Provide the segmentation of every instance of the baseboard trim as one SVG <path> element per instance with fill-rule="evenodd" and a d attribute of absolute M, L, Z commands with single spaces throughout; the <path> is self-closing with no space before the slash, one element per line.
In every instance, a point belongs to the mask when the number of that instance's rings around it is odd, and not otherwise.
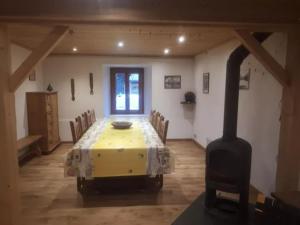
<path fill-rule="evenodd" d="M 170 138 L 172 139 L 167 139 L 167 141 L 174 141 L 172 142 L 181 141 L 193 141 L 193 139 L 189 138 Z"/>
<path fill-rule="evenodd" d="M 198 140 L 193 139 L 191 140 L 200 148 L 204 150 L 207 149 L 202 145 L 197 141 Z"/>
<path fill-rule="evenodd" d="M 195 139 L 191 138 L 179 138 L 177 139 L 167 139 L 167 141 L 174 142 L 187 141 L 191 141 L 200 148 L 204 150 L 207 149 L 197 141 Z"/>

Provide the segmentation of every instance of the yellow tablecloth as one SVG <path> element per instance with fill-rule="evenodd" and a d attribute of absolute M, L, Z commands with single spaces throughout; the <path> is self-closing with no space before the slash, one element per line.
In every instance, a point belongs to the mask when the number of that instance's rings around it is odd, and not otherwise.
<path fill-rule="evenodd" d="M 91 148 L 92 158 L 92 163 L 94 166 L 92 173 L 92 177 L 106 177 L 117 176 L 140 175 L 146 175 L 147 169 L 147 147 L 145 141 L 144 135 L 138 122 L 133 122 L 131 129 L 114 129 L 109 120 L 106 124 L 102 133 L 99 137 L 97 141 L 93 144 Z"/>

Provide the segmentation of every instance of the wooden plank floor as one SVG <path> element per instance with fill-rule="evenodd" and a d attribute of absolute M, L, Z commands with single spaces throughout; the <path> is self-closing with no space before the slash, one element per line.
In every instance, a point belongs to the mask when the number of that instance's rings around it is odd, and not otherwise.
<path fill-rule="evenodd" d="M 169 141 L 168 146 L 176 153 L 176 160 L 175 173 L 165 176 L 165 181 L 164 186 L 161 192 L 156 194 L 138 190 L 134 193 L 99 194 L 83 199 L 81 195 L 77 193 L 75 178 L 64 178 L 63 169 L 63 163 L 65 154 L 71 146 L 71 144 L 63 144 L 56 150 L 52 154 L 35 158 L 24 165 L 20 170 L 22 207 L 22 212 L 24 224 L 33 225 L 70 225 L 106 225 L 110 224 L 131 225 L 168 225 L 172 223 L 178 215 L 196 199 L 204 190 L 205 152 L 191 141 Z"/>

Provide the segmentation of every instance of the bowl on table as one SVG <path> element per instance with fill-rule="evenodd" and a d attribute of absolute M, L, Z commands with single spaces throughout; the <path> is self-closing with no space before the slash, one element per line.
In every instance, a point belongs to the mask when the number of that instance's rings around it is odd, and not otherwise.
<path fill-rule="evenodd" d="M 129 129 L 132 125 L 132 123 L 127 121 L 114 121 L 110 124 L 116 129 Z"/>

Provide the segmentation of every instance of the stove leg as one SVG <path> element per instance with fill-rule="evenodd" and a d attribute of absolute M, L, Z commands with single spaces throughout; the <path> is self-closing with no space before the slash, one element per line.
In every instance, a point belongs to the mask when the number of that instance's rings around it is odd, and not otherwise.
<path fill-rule="evenodd" d="M 205 206 L 208 208 L 210 208 L 214 206 L 216 202 L 216 190 L 208 187 L 206 187 L 205 200 Z"/>
<path fill-rule="evenodd" d="M 248 209 L 249 195 L 249 190 L 242 190 L 240 193 L 240 197 L 239 201 L 240 200 L 239 204 L 240 206 L 240 213 L 239 213 L 241 218 L 247 218 L 248 213 Z"/>

